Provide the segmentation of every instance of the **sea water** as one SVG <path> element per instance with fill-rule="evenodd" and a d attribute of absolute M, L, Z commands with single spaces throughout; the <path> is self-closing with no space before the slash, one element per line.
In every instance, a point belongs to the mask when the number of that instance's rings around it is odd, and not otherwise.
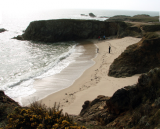
<path fill-rule="evenodd" d="M 15 13 L 17 14 L 12 13 L 2 12 L 0 19 L 0 28 L 4 28 L 8 30 L 0 34 L 0 90 L 3 90 L 7 95 L 16 100 L 22 100 L 17 98 L 28 96 L 36 92 L 36 90 L 33 86 L 34 80 L 39 78 L 43 78 L 57 74 L 70 65 L 71 63 L 76 62 L 77 57 L 83 54 L 85 50 L 82 46 L 78 46 L 78 42 L 72 41 L 67 42 L 49 43 L 46 44 L 42 42 L 23 41 L 12 39 L 14 36 L 21 35 L 27 27 L 31 21 L 37 20 L 60 19 L 94 19 L 103 21 L 107 18 L 98 18 L 102 16 L 110 17 L 116 15 L 129 15 L 131 16 L 139 14 L 148 14 L 152 16 L 159 16 L 158 12 L 121 11 L 113 10 L 53 10 L 49 11 L 38 12 L 26 13 Z M 98 17 L 94 18 L 87 16 L 81 16 L 81 14 L 87 14 L 91 12 L 93 13 Z"/>

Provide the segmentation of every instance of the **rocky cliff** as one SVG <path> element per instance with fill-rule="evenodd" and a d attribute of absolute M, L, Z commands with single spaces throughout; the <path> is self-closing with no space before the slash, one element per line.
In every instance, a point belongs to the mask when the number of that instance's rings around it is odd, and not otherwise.
<path fill-rule="evenodd" d="M 126 48 L 126 50 L 117 58 L 114 61 L 110 66 L 108 75 L 111 76 L 118 77 L 122 77 L 131 76 L 135 74 L 145 73 L 146 72 L 153 68 L 158 67 L 160 66 L 160 37 L 156 34 L 152 33 L 149 33 L 145 34 L 141 41 Z"/>
<path fill-rule="evenodd" d="M 60 19 L 58 20 L 49 20 L 35 21 L 31 22 L 25 31 L 26 32 L 22 35 L 22 39 L 27 40 L 39 41 L 46 42 L 55 42 L 73 40 L 95 38 L 105 35 L 106 37 L 111 36 L 122 37 L 127 35 L 127 33 L 125 33 L 127 28 L 127 25 L 123 22 L 108 22 L 104 21 L 88 20 L 84 20 L 64 19 Z"/>
<path fill-rule="evenodd" d="M 85 101 L 83 107 L 83 108 L 79 116 L 75 117 L 78 123 L 84 124 L 89 127 L 97 129 L 100 128 L 110 129 L 112 128 L 117 129 L 121 129 L 125 128 L 126 129 L 130 128 L 135 129 L 141 129 L 143 128 L 148 129 L 152 129 L 156 127 L 160 127 L 159 122 L 160 124 L 159 114 L 160 116 L 160 79 L 159 81 L 160 73 L 160 68 L 156 68 L 151 70 L 147 73 L 140 76 L 137 84 L 130 86 L 126 86 L 123 88 L 118 90 L 114 93 L 112 97 L 102 96 L 103 95 L 98 96 L 95 100 L 91 101 Z M 103 127 L 101 126 L 99 125 L 103 125 Z"/>
<path fill-rule="evenodd" d="M 5 95 L 3 91 L 0 90 L 0 128 L 3 127 L 5 127 L 7 123 L 7 116 L 11 113 L 12 113 L 15 107 L 19 107 L 19 104 L 13 100 L 9 97 Z"/>

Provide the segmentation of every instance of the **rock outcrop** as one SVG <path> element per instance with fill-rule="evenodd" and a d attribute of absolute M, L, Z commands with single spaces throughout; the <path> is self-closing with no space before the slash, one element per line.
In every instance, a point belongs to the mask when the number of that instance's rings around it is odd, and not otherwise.
<path fill-rule="evenodd" d="M 89 13 L 89 16 L 92 17 L 96 17 L 93 13 Z"/>
<path fill-rule="evenodd" d="M 22 35 L 18 35 L 18 36 L 12 38 L 12 39 L 23 40 L 24 40 Z"/>
<path fill-rule="evenodd" d="M 160 37 L 157 35 L 153 33 L 147 33 L 142 39 L 141 41 L 126 48 L 126 50 L 117 58 L 114 61 L 110 66 L 108 75 L 111 76 L 118 77 L 122 77 L 131 76 L 135 74 L 139 74 L 144 73 L 156 67 L 159 67 L 160 65 Z"/>
<path fill-rule="evenodd" d="M 151 70 L 147 73 L 140 76 L 137 84 L 131 86 L 127 86 L 123 88 L 118 90 L 114 93 L 112 97 L 108 97 L 100 95 L 95 100 L 91 101 L 86 101 L 83 106 L 83 108 L 79 116 L 76 117 L 77 122 L 80 123 L 87 124 L 84 126 L 90 125 L 97 126 L 101 125 L 106 126 L 103 128 L 119 128 L 117 129 L 126 128 L 143 128 L 141 127 L 148 129 L 158 127 L 160 127 L 159 123 L 160 119 L 159 120 L 158 115 L 160 112 L 160 79 L 159 81 L 160 73 L 160 68 L 156 68 Z"/>
<path fill-rule="evenodd" d="M 87 16 L 89 15 L 83 14 L 80 15 L 83 16 Z"/>
<path fill-rule="evenodd" d="M 6 29 L 2 28 L 0 28 L 0 33 L 7 31 Z"/>
<path fill-rule="evenodd" d="M 13 112 L 14 108 L 18 106 L 19 106 L 19 104 L 7 96 L 5 95 L 3 91 L 0 91 L 0 128 L 3 127 L 5 127 L 7 122 L 7 115 L 8 115 Z"/>
<path fill-rule="evenodd" d="M 106 37 L 111 36 L 115 36 L 119 38 L 128 35 L 126 31 L 126 30 L 128 26 L 123 22 L 110 22 L 91 20 L 85 20 L 65 19 L 61 19 L 59 20 L 51 20 L 35 21 L 31 22 L 25 31 L 26 32 L 22 35 L 22 39 L 27 40 L 39 41 L 46 42 L 52 42 L 67 41 L 83 39 L 87 39 L 91 38 L 94 39 L 98 37 L 99 36 L 105 35 Z"/>

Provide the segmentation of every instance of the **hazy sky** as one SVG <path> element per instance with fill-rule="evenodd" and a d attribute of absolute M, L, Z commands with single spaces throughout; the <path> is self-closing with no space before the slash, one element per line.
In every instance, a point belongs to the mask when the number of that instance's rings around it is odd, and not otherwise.
<path fill-rule="evenodd" d="M 24 12 L 25 10 L 26 12 L 33 11 L 45 10 L 54 9 L 72 8 L 83 9 L 109 9 L 124 10 L 128 10 L 147 11 L 160 11 L 160 0 L 0 0 L 0 7 L 1 11 L 8 11 L 13 12 L 20 11 Z"/>

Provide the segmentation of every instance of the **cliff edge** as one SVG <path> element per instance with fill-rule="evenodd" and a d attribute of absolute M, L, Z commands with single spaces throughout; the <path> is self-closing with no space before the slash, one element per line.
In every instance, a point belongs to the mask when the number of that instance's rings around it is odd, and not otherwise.
<path fill-rule="evenodd" d="M 160 113 L 160 86 L 159 88 L 160 83 L 159 79 L 160 75 L 160 68 L 156 68 L 152 69 L 147 73 L 141 75 L 138 80 L 138 83 L 134 85 L 130 86 L 126 86 L 123 88 L 118 90 L 114 93 L 112 97 L 103 96 L 101 95 L 92 101 L 85 101 L 82 109 L 79 116 L 76 116 L 75 119 L 78 123 L 83 124 L 87 127 L 90 128 L 96 129 L 100 128 L 111 129 L 111 128 L 118 129 L 128 128 L 137 129 L 143 129 L 141 128 L 150 129 L 155 129 L 159 127 L 160 127 L 159 123 L 160 121 L 159 117 Z"/>
<path fill-rule="evenodd" d="M 99 37 L 97 36 L 101 36 L 105 35 L 106 37 L 110 36 L 114 36 L 119 38 L 127 35 L 126 30 L 128 26 L 123 22 L 109 22 L 103 21 L 89 20 L 85 20 L 65 19 L 60 19 L 58 20 L 49 20 L 35 21 L 31 22 L 27 28 L 22 36 L 22 39 L 27 40 L 37 41 L 46 42 L 50 42 L 69 41 L 83 39 L 96 39 Z"/>

